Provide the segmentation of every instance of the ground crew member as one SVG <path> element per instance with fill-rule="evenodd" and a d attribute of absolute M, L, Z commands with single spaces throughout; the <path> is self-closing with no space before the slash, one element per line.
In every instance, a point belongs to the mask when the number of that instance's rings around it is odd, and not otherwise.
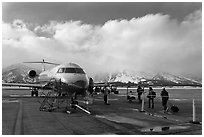
<path fill-rule="evenodd" d="M 127 97 L 128 101 L 131 102 L 135 99 L 135 96 L 131 90 L 129 94 Z"/>
<path fill-rule="evenodd" d="M 106 85 L 104 88 L 104 104 L 109 105 L 108 100 L 108 89 Z"/>
<path fill-rule="evenodd" d="M 148 93 L 147 98 L 149 98 L 149 108 L 152 108 L 153 110 L 154 106 L 154 98 L 156 97 L 156 93 L 153 91 L 152 87 L 149 87 L 149 95 Z"/>
<path fill-rule="evenodd" d="M 95 93 L 98 94 L 100 93 L 100 91 L 99 87 L 96 87 L 95 89 Z"/>
<path fill-rule="evenodd" d="M 167 102 L 169 98 L 168 92 L 164 89 L 166 88 L 163 88 L 161 92 L 162 102 L 162 106 L 164 107 L 164 111 L 167 111 Z"/>
<path fill-rule="evenodd" d="M 93 93 L 94 83 L 92 78 L 89 79 L 89 85 L 88 90 L 90 93 L 92 97 L 93 95 Z"/>
<path fill-rule="evenodd" d="M 139 85 L 137 89 L 138 97 L 138 98 L 140 104 L 142 102 L 141 98 L 142 92 L 143 94 L 144 89 L 142 89 L 140 85 Z"/>

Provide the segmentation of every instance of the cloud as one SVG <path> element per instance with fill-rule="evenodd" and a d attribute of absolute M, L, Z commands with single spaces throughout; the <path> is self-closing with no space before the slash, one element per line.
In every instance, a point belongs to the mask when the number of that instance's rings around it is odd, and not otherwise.
<path fill-rule="evenodd" d="M 12 23 L 7 23 L 3 22 L 3 51 L 3 66 L 18 62 L 35 60 L 43 58 L 50 61 L 56 61 L 60 63 L 65 62 L 75 62 L 83 66 L 90 75 L 93 75 L 98 72 L 113 71 L 126 69 L 148 71 L 164 71 L 176 74 L 190 74 L 202 77 L 202 30 L 201 9 L 190 14 L 181 22 L 171 18 L 169 15 L 157 14 L 149 14 L 145 16 L 128 20 L 123 19 L 119 20 L 110 20 L 102 25 L 98 25 L 86 24 L 80 21 L 66 21 L 62 22 L 52 21 L 48 24 L 44 24 L 43 26 L 36 25 L 33 29 L 26 23 L 21 20 L 16 20 Z"/>

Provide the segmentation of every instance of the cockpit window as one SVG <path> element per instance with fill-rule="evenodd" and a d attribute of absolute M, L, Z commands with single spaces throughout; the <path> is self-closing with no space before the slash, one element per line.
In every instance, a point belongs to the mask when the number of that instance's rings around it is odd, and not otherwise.
<path fill-rule="evenodd" d="M 79 68 L 75 68 L 76 72 L 77 73 L 84 74 L 86 73 L 82 70 L 84 69 Z"/>
<path fill-rule="evenodd" d="M 58 73 L 64 73 L 65 69 L 66 68 L 59 68 Z"/>
<path fill-rule="evenodd" d="M 66 68 L 65 71 L 65 73 L 76 73 L 75 68 Z"/>
<path fill-rule="evenodd" d="M 84 69 L 78 68 L 59 68 L 58 73 L 75 73 L 80 74 L 84 74 L 86 73 L 82 70 Z"/>

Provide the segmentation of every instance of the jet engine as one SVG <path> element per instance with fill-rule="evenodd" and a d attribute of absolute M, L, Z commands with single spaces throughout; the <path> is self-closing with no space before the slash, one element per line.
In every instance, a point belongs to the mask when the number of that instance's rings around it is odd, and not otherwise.
<path fill-rule="evenodd" d="M 28 76 L 31 78 L 34 78 L 38 75 L 37 74 L 35 70 L 31 70 L 28 72 Z"/>

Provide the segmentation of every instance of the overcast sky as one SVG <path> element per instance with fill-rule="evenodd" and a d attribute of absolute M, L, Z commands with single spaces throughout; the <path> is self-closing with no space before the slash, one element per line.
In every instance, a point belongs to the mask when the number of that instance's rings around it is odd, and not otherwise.
<path fill-rule="evenodd" d="M 44 59 L 50 61 L 59 63 L 68 62 L 74 62 L 85 68 L 89 75 L 93 75 L 101 71 L 113 71 L 127 69 L 141 71 L 164 71 L 176 74 L 190 74 L 201 78 L 202 70 L 202 3 L 140 3 L 136 2 L 132 3 L 79 3 L 2 3 L 2 17 L 3 21 L 2 26 L 2 66 L 5 67 L 11 64 L 18 63 L 25 61 L 36 61 Z"/>

